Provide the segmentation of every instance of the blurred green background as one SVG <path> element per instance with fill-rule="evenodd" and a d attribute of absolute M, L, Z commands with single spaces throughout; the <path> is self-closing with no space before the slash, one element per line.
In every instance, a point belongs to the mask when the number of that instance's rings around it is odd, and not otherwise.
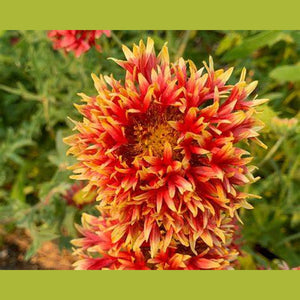
<path fill-rule="evenodd" d="M 66 54 L 62 51 L 54 51 L 45 31 L 2 31 L 0 35 L 0 236 L 0 249 L 5 246 L 5 236 L 13 232 L 18 228 L 24 228 L 30 233 L 32 240 L 24 259 L 30 259 L 45 241 L 54 240 L 60 247 L 70 249 L 69 241 L 76 236 L 74 221 L 79 222 L 82 211 L 94 212 L 91 204 L 80 208 L 68 204 L 64 196 L 74 182 L 69 179 L 70 172 L 66 168 L 72 161 L 65 154 L 67 148 L 61 139 L 71 133 L 72 125 L 67 116 L 76 119 L 80 118 L 72 104 L 79 103 L 80 98 L 76 94 L 80 91 L 92 96 L 95 92 L 90 73 L 114 74 L 119 79 L 124 75 L 123 70 L 107 58 L 112 57 L 123 59 L 121 44 L 125 44 L 130 47 L 141 39 L 145 40 L 149 36 L 154 39 L 157 51 L 167 41 L 172 61 L 182 55 L 185 59 L 192 59 L 200 69 L 203 60 L 207 61 L 210 54 L 214 57 L 215 68 L 236 67 L 230 82 L 237 81 L 243 66 L 247 69 L 247 81 L 258 80 L 259 84 L 256 91 L 260 98 L 269 98 L 270 102 L 262 107 L 260 117 L 267 124 L 261 134 L 261 139 L 268 147 L 267 151 L 254 144 L 249 146 L 254 157 L 254 164 L 260 168 L 254 173 L 262 179 L 244 189 L 263 198 L 251 201 L 254 210 L 240 212 L 245 226 L 241 230 L 241 241 L 244 254 L 240 259 L 240 268 L 249 269 L 274 267 L 273 263 L 274 259 L 285 260 L 290 267 L 300 266 L 300 126 L 299 122 L 300 94 L 300 31 L 114 31 L 111 38 L 101 37 L 100 42 L 103 52 L 99 53 L 94 48 L 77 59 L 72 53 Z"/>

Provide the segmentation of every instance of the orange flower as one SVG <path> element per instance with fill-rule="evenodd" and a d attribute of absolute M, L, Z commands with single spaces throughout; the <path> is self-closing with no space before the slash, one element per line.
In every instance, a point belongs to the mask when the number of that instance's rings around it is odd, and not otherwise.
<path fill-rule="evenodd" d="M 212 248 L 208 247 L 205 243 L 198 241 L 196 245 L 197 255 L 188 247 L 183 246 L 173 242 L 164 250 L 158 251 L 152 259 L 150 256 L 150 246 L 149 242 L 143 242 L 139 249 L 134 251 L 131 247 L 124 247 L 124 240 L 114 242 L 115 233 L 117 228 L 121 226 L 117 220 L 111 220 L 108 215 L 97 217 L 83 214 L 82 219 L 83 227 L 77 226 L 78 230 L 83 237 L 72 241 L 73 245 L 78 248 L 74 254 L 79 258 L 75 265 L 77 270 L 123 269 L 130 270 L 145 270 L 149 269 L 164 270 L 204 270 L 211 269 L 215 270 L 230 269 L 231 262 L 235 261 L 238 254 L 233 237 L 234 231 L 234 227 L 228 218 L 222 220 L 222 228 L 225 231 L 227 242 L 223 244 L 219 243 Z"/>
<path fill-rule="evenodd" d="M 246 70 L 242 71 L 240 80 L 234 85 L 226 84 L 233 70 L 214 70 L 212 59 L 199 71 L 191 60 L 186 63 L 181 57 L 175 64 L 170 64 L 166 44 L 159 54 L 155 54 L 153 41 L 149 38 L 146 46 L 142 41 L 130 51 L 126 46 L 122 47 L 127 61 L 114 60 L 127 71 L 124 83 L 112 77 L 92 75 L 98 94 L 92 98 L 80 93 L 85 104 L 75 106 L 84 117 L 82 122 L 74 122 L 77 133 L 64 140 L 71 146 L 68 152 L 77 158 L 78 163 L 71 167 L 76 174 L 71 178 L 89 181 L 89 187 L 97 186 L 97 198 L 100 202 L 100 212 L 119 224 L 112 230 L 112 243 L 120 243 L 123 248 L 138 253 L 145 244 L 149 244 L 149 251 L 153 263 L 159 253 L 165 253 L 171 246 L 176 249 L 187 247 L 196 257 L 200 255 L 198 245 L 205 245 L 212 251 L 219 247 L 223 249 L 226 242 L 226 230 L 221 226 L 224 218 L 237 216 L 237 210 L 242 207 L 253 208 L 245 199 L 253 196 L 239 191 L 237 187 L 256 180 L 251 173 L 254 167 L 246 167 L 251 160 L 248 152 L 236 146 L 239 141 L 253 140 L 262 146 L 264 145 L 257 137 L 262 124 L 255 117 L 255 106 L 268 101 L 264 99 L 248 100 L 249 94 L 255 89 L 257 82 L 247 84 L 245 80 Z M 200 263 L 193 264 L 193 259 L 181 256 L 177 251 L 175 257 L 188 262 L 186 266 L 200 267 Z"/>

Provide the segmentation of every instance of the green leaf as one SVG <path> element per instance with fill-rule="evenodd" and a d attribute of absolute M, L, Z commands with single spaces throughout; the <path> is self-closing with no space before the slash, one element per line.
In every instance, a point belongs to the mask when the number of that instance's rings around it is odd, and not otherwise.
<path fill-rule="evenodd" d="M 233 60 L 238 58 L 242 58 L 246 57 L 251 54 L 256 50 L 265 46 L 272 46 L 272 45 L 285 37 L 282 32 L 278 31 L 264 31 L 260 33 L 245 39 L 241 44 L 234 48 L 230 51 L 224 56 L 224 60 L 227 61 Z"/>
<path fill-rule="evenodd" d="M 28 260 L 37 252 L 44 242 L 53 240 L 59 237 L 60 236 L 53 232 L 52 233 L 49 229 L 43 230 L 35 229 L 30 231 L 33 241 L 30 247 L 27 251 L 25 256 L 25 260 Z"/>
<path fill-rule="evenodd" d="M 276 68 L 270 72 L 269 76 L 274 79 L 283 82 L 295 82 L 300 81 L 300 65 L 284 65 L 286 66 L 281 66 Z"/>
<path fill-rule="evenodd" d="M 233 47 L 240 44 L 242 39 L 241 34 L 240 34 L 236 32 L 230 32 L 221 40 L 215 52 L 217 54 L 215 55 L 220 55 L 227 51 Z"/>
<path fill-rule="evenodd" d="M 26 168 L 22 167 L 19 172 L 15 181 L 12 188 L 11 194 L 11 198 L 22 202 L 25 202 L 26 198 L 24 191 L 25 183 L 24 185 L 25 177 L 25 169 Z"/>

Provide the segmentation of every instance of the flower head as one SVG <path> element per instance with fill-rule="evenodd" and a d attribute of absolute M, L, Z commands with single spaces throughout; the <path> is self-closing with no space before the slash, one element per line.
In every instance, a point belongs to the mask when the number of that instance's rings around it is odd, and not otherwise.
<path fill-rule="evenodd" d="M 101 53 L 101 46 L 95 42 L 104 34 L 109 37 L 110 35 L 110 30 L 52 30 L 48 33 L 48 37 L 53 41 L 53 49 L 63 49 L 67 52 L 73 51 L 78 58 L 82 54 L 86 52 L 93 46 Z"/>
<path fill-rule="evenodd" d="M 200 263 L 195 263 L 195 259 L 211 253 L 216 257 L 226 256 L 228 251 L 226 246 L 228 234 L 223 220 L 235 217 L 239 208 L 253 208 L 245 199 L 254 196 L 241 192 L 237 187 L 256 180 L 251 173 L 254 167 L 246 167 L 251 160 L 248 152 L 238 147 L 237 142 L 252 140 L 263 146 L 264 145 L 257 137 L 262 124 L 255 117 L 255 106 L 264 103 L 267 99 L 247 99 L 258 83 L 247 84 L 244 79 L 247 71 L 243 70 L 239 81 L 233 85 L 226 84 L 233 70 L 214 70 L 212 58 L 199 71 L 192 61 L 185 62 L 182 58 L 170 65 L 167 45 L 163 47 L 160 53 L 156 55 L 153 41 L 149 38 L 146 45 L 141 41 L 139 46 L 134 45 L 133 52 L 124 46 L 125 61 L 113 60 L 127 71 L 124 83 L 116 80 L 112 77 L 92 75 L 98 95 L 91 97 L 81 94 L 84 105 L 75 105 L 84 118 L 82 122 L 74 122 L 77 133 L 64 140 L 71 146 L 68 153 L 77 157 L 78 163 L 71 167 L 76 174 L 71 178 L 89 181 L 89 185 L 97 187 L 97 198 L 100 202 L 100 212 L 118 224 L 112 229 L 111 238 L 113 243 L 122 244 L 121 248 L 138 253 L 148 246 L 151 262 L 162 268 L 168 263 L 162 257 L 173 257 L 176 263 L 182 262 L 182 268 L 200 268 Z M 179 249 L 189 249 L 188 254 L 181 253 Z M 208 266 L 216 267 L 219 260 Z"/>
<path fill-rule="evenodd" d="M 119 241 L 115 242 L 116 229 L 122 226 L 117 220 L 113 220 L 107 215 L 99 217 L 83 214 L 82 219 L 82 226 L 77 226 L 78 231 L 81 233 L 82 237 L 72 241 L 73 245 L 78 248 L 74 254 L 79 258 L 75 265 L 76 269 L 81 270 L 119 269 L 134 270 L 146 270 L 150 269 L 163 270 L 218 270 L 231 268 L 231 262 L 235 261 L 238 253 L 233 244 L 233 239 L 234 231 L 229 219 L 223 220 L 222 226 L 226 233 L 227 242 L 223 244 L 219 243 L 216 247 L 211 248 L 201 241 L 197 242 L 196 247 L 198 253 L 197 255 L 188 247 L 183 246 L 173 242 L 164 250 L 159 250 L 152 258 L 150 254 L 150 242 L 143 242 L 139 249 L 133 250 L 130 246 L 124 247 L 124 241 Z M 97 208 L 101 211 L 101 207 Z"/>

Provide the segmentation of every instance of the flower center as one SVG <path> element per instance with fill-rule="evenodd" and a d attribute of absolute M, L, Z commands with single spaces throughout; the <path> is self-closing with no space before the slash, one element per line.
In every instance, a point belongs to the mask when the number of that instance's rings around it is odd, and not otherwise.
<path fill-rule="evenodd" d="M 125 133 L 128 143 L 119 148 L 118 155 L 121 155 L 125 160 L 128 163 L 132 162 L 136 157 L 150 156 L 163 157 L 164 150 L 166 142 L 170 144 L 173 150 L 174 159 L 180 159 L 181 157 L 180 150 L 175 150 L 179 136 L 179 132 L 170 126 L 168 122 L 178 120 L 182 118 L 182 115 L 175 106 L 164 109 L 152 103 L 146 114 L 136 115 L 131 117 L 131 125 L 125 128 Z"/>
<path fill-rule="evenodd" d="M 136 140 L 135 149 L 139 152 L 144 154 L 157 156 L 162 157 L 164 150 L 164 146 L 167 141 L 173 148 L 176 144 L 178 137 L 178 133 L 165 121 L 161 123 L 156 123 L 145 128 L 140 124 L 134 126 L 134 133 Z"/>

